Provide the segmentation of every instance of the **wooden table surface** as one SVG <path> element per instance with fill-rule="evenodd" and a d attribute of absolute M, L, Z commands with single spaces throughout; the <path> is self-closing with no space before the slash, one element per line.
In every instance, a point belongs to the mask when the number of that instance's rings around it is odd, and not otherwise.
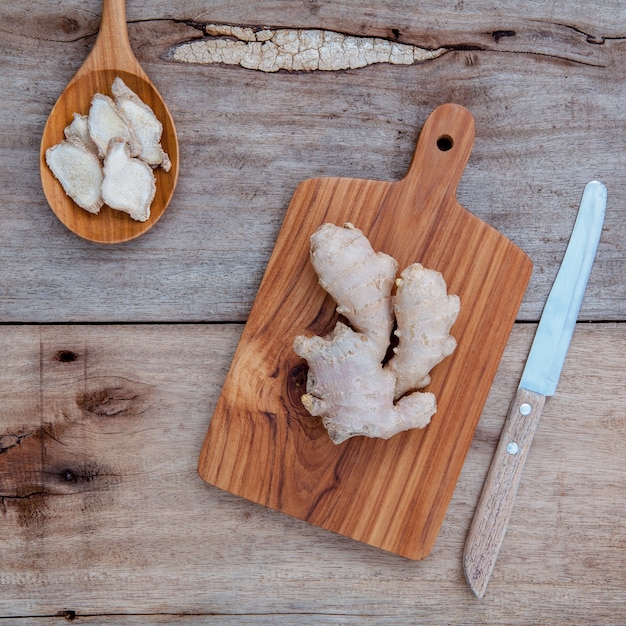
<path fill-rule="evenodd" d="M 626 601 L 626 254 L 626 4 L 600 2 L 372 1 L 231 3 L 207 0 L 127 2 L 129 37 L 136 56 L 161 93 L 176 120 L 181 158 L 179 183 L 170 207 L 152 230 L 132 242 L 107 246 L 81 240 L 56 219 L 42 194 L 38 166 L 39 140 L 52 106 L 93 45 L 101 11 L 100 0 L 16 1 L 0 5 L 0 141 L 0 614 L 9 624 L 97 623 L 166 624 L 624 624 Z M 469 108 L 476 122 L 476 141 L 457 193 L 460 203 L 520 246 L 533 259 L 533 274 L 435 547 L 425 561 L 408 560 L 333 534 L 208 486 L 195 473 L 200 446 L 291 196 L 300 180 L 327 175 L 398 181 L 407 170 L 419 131 L 430 111 L 447 101 Z M 461 566 L 463 544 L 509 404 L 512 400 L 545 299 L 565 250 L 585 183 L 597 177 L 610 190 L 606 221 L 579 320 L 556 395 L 548 400 L 524 472 L 512 520 L 485 598 L 477 600 L 466 585 Z M 343 41 L 324 56 L 323 70 L 275 70 L 260 42 L 249 44 L 235 37 L 257 38 L 260 28 L 303 42 L 309 29 L 326 29 L 325 40 Z M 379 63 L 392 41 L 417 60 L 410 64 Z M 242 64 L 214 63 L 217 37 L 232 59 L 247 45 Z M 367 65 L 347 69 L 356 46 Z M 304 57 L 286 57 L 292 65 L 318 54 L 313 46 Z M 201 47 L 181 45 L 204 37 Z"/>

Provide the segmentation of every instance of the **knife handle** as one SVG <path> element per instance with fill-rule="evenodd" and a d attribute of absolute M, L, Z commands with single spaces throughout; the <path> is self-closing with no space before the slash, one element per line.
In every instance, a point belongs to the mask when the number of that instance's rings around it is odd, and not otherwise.
<path fill-rule="evenodd" d="M 545 401 L 545 396 L 525 389 L 519 388 L 508 413 L 495 454 L 491 463 L 466 541 L 463 557 L 463 566 L 467 581 L 477 597 L 481 598 L 485 592 L 510 520 L 515 498 L 523 469 Z"/>

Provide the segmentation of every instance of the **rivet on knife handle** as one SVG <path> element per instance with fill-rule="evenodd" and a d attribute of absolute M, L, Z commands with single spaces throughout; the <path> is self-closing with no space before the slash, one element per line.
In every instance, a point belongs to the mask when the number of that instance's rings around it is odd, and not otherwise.
<path fill-rule="evenodd" d="M 510 409 L 494 458 L 490 467 L 468 536 L 463 557 L 465 575 L 470 586 L 478 597 L 483 597 L 509 522 L 524 465 L 545 400 L 545 396 L 519 388 Z"/>

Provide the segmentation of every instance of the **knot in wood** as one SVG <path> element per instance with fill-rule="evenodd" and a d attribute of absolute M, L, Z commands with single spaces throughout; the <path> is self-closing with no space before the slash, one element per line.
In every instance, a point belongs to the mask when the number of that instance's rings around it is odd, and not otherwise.
<path fill-rule="evenodd" d="M 62 350 L 57 353 L 55 357 L 57 361 L 64 363 L 72 362 L 76 361 L 80 356 L 74 352 L 70 350 Z"/>

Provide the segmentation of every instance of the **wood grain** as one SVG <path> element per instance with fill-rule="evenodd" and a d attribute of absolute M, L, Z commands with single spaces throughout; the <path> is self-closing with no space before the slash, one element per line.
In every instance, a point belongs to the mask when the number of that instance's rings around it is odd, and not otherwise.
<path fill-rule="evenodd" d="M 416 560 L 427 556 L 435 540 L 530 275 L 531 263 L 521 250 L 458 204 L 455 191 L 473 145 L 474 127 L 471 115 L 459 105 L 446 104 L 436 108 L 423 127 L 408 174 L 397 183 L 342 179 L 313 179 L 300 184 L 290 205 L 205 440 L 199 462 L 199 474 L 209 483 L 322 527 Z M 321 290 L 309 261 L 309 236 L 319 225 L 326 222 L 337 224 L 351 222 L 368 236 L 374 248 L 394 256 L 402 269 L 414 261 L 442 272 L 450 293 L 459 294 L 462 307 L 452 332 L 458 342 L 454 355 L 434 370 L 429 388 L 437 397 L 438 409 L 428 428 L 404 432 L 387 441 L 358 437 L 337 446 L 331 443 L 319 419 L 311 418 L 301 404 L 307 366 L 292 350 L 296 335 L 327 335 L 332 328 L 336 304 Z"/>
<path fill-rule="evenodd" d="M 171 110 L 180 142 L 180 177 L 170 206 L 149 234 L 120 245 L 96 245 L 73 234 L 50 210 L 39 179 L 39 150 L 45 123 L 57 99 L 92 50 L 101 21 L 102 0 L 0 2 L 0 224 L 0 435 L 3 446 L 44 426 L 58 441 L 39 431 L 46 462 L 31 462 L 35 449 L 28 439 L 0 454 L 0 481 L 8 494 L 44 487 L 38 496 L 0 498 L 0 615 L 14 624 L 104 623 L 159 624 L 527 624 L 622 624 L 626 602 L 625 465 L 626 225 L 626 152 L 621 131 L 626 125 L 626 5 L 605 0 L 589 4 L 573 0 L 505 3 L 422 0 L 306 2 L 197 0 L 126 2 L 131 49 Z M 326 176 L 395 181 L 408 170 L 419 132 L 432 109 L 445 101 L 464 105 L 476 120 L 476 140 L 456 194 L 461 205 L 508 237 L 531 257 L 535 269 L 433 550 L 420 562 L 402 559 L 210 487 L 197 476 L 196 464 L 203 438 L 294 190 L 301 181 Z M 515 508 L 486 597 L 477 602 L 463 580 L 461 561 L 464 540 L 545 300 L 563 255 L 586 181 L 600 178 L 610 190 L 605 228 L 557 395 L 546 402 L 517 496 Z M 200 37 L 205 23 L 327 30 L 450 50 L 436 61 L 405 67 L 378 65 L 355 71 L 265 74 L 240 68 L 175 64 L 168 55 L 174 44 Z M 56 358 L 61 351 L 78 355 L 75 361 Z M 9 454 L 18 474 L 4 472 Z M 70 469 L 74 480 L 62 481 L 60 471 Z M 93 400 L 81 406 L 86 390 Z"/>
<path fill-rule="evenodd" d="M 623 324 L 578 324 L 556 395 L 547 401 L 526 464 L 513 515 L 486 598 L 477 603 L 462 577 L 461 552 L 472 515 L 536 328 L 535 324 L 518 324 L 511 335 L 435 547 L 428 558 L 417 563 L 377 550 L 207 486 L 196 476 L 197 453 L 241 333 L 240 325 L 5 326 L 0 334 L 0 439 L 1 505 L 0 615 L 14 623 L 60 624 L 62 611 L 75 611 L 77 622 L 289 624 L 313 623 L 386 624 L 529 624 L 619 624 L 626 599 L 626 529 L 623 524 L 626 465 L 622 443 L 626 436 L 624 375 L 626 331 Z M 9 448 L 7 436 L 40 432 L 39 448 L 27 440 Z M 7 472 L 9 466 L 24 468 L 19 473 Z M 38 493 L 26 493 L 35 484 Z"/>
<path fill-rule="evenodd" d="M 474 593 L 480 598 L 484 595 L 512 515 L 515 499 L 522 476 L 523 469 L 546 398 L 534 392 L 519 388 L 511 405 L 471 524 L 464 550 L 463 561 L 465 576 Z M 529 405 L 530 413 L 523 413 L 521 409 L 522 405 Z M 512 450 L 508 446 L 515 446 Z"/>
<path fill-rule="evenodd" d="M 50 206 L 60 221 L 72 231 L 87 240 L 99 243 L 120 243 L 136 238 L 153 227 L 168 206 L 177 183 L 179 164 L 177 135 L 173 119 L 167 107 L 154 86 L 135 58 L 128 39 L 125 10 L 125 0 L 103 0 L 101 25 L 95 45 L 85 61 L 57 101 L 48 118 L 41 141 L 40 154 L 40 172 L 43 189 Z M 72 120 L 74 112 L 87 116 L 94 93 L 99 93 L 112 96 L 111 85 L 118 76 L 151 108 L 164 127 L 161 142 L 172 163 L 168 172 L 159 167 L 154 170 L 156 193 L 150 207 L 150 217 L 144 222 L 133 220 L 127 213 L 103 206 L 97 214 L 90 213 L 77 206 L 64 190 L 46 163 L 46 150 L 64 139 L 64 129 Z"/>

